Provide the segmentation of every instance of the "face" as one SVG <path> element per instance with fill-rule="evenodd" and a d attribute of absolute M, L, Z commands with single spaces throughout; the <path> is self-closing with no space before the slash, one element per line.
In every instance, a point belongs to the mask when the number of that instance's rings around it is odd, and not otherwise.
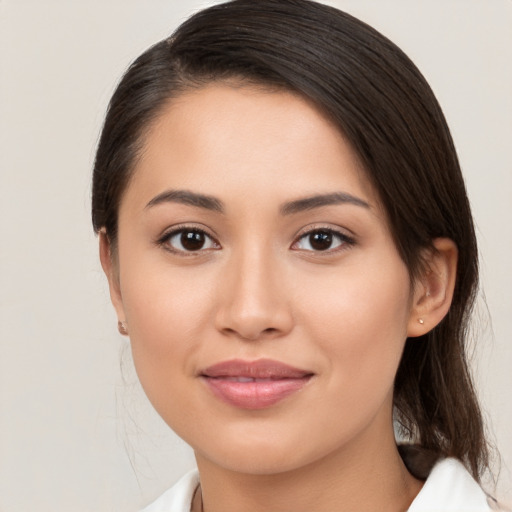
<path fill-rule="evenodd" d="M 347 452 L 357 445 L 378 443 L 392 435 L 392 385 L 412 318 L 409 274 L 394 245 L 385 214 L 354 153 L 337 129 L 311 105 L 294 94 L 223 85 L 213 85 L 185 94 L 168 104 L 147 135 L 144 150 L 120 205 L 117 268 L 111 274 L 112 297 L 120 319 L 127 321 L 136 370 L 148 397 L 163 419 L 195 449 L 198 459 L 238 472 L 271 473 L 286 471 Z"/>

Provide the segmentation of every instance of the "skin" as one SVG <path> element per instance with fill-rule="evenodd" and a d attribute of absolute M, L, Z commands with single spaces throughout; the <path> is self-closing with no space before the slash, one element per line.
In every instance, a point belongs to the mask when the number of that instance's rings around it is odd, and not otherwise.
<path fill-rule="evenodd" d="M 100 253 L 118 317 L 127 324 L 137 373 L 152 404 L 171 428 L 194 448 L 201 477 L 201 489 L 193 505 L 199 511 L 201 494 L 206 512 L 261 511 L 406 510 L 422 486 L 406 470 L 396 450 L 392 421 L 393 382 L 407 336 L 421 336 L 438 323 L 447 312 L 453 291 L 457 252 L 453 243 L 445 238 L 434 241 L 438 252 L 426 254 L 430 269 L 414 285 L 394 245 L 385 214 L 354 153 L 337 129 L 308 102 L 294 94 L 223 84 L 216 84 L 184 94 L 168 104 L 147 133 L 143 152 L 120 205 L 117 253 L 112 255 L 106 234 L 100 235 Z M 218 400 L 197 375 L 202 368 L 234 358 L 253 360 L 269 357 L 315 374 L 303 389 L 272 406 L 258 410 L 243 410 Z M 329 204 L 282 214 L 283 205 L 316 194 L 346 193 L 362 202 Z M 215 197 L 223 206 L 223 213 L 174 200 L 153 200 L 172 189 Z M 209 236 L 201 250 L 184 252 L 179 235 L 164 239 L 172 228 L 203 229 Z M 338 232 L 328 250 L 314 250 L 307 232 L 320 229 Z"/>

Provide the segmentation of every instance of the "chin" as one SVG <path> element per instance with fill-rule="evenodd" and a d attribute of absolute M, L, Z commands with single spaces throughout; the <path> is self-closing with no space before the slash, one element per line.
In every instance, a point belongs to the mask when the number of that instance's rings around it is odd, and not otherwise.
<path fill-rule="evenodd" d="M 194 447 L 192 440 L 187 440 L 194 448 L 199 467 L 201 470 L 201 460 L 205 460 L 207 464 L 211 464 L 236 473 L 256 475 L 275 475 L 295 471 L 325 459 L 343 450 L 345 439 L 325 439 L 320 443 L 320 436 L 316 436 L 316 442 L 304 432 L 295 432 L 291 429 L 287 432 L 283 432 L 268 430 L 258 436 L 254 433 L 245 432 L 249 435 L 225 436 L 217 436 L 213 443 L 204 443 L 209 440 L 203 438 L 199 446 Z"/>

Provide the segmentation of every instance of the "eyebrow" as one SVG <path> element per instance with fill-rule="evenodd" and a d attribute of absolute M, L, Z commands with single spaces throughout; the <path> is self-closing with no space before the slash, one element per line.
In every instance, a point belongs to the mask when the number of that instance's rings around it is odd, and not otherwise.
<path fill-rule="evenodd" d="M 341 192 L 333 193 L 315 195 L 285 203 L 280 209 L 280 213 L 283 215 L 289 215 L 325 206 L 343 204 L 349 204 L 365 208 L 370 209 L 369 203 L 357 197 L 347 193 Z"/>
<path fill-rule="evenodd" d="M 280 208 L 280 214 L 286 216 L 302 212 L 325 206 L 343 204 L 349 204 L 365 208 L 370 209 L 370 205 L 365 201 L 355 196 L 344 192 L 319 194 L 284 203 Z M 144 209 L 147 209 L 165 203 L 176 203 L 188 205 L 224 214 L 225 210 L 222 201 L 215 197 L 185 190 L 168 190 L 159 194 L 149 201 Z"/>
<path fill-rule="evenodd" d="M 185 190 L 168 190 L 156 196 L 148 202 L 145 209 L 153 207 L 160 204 L 171 202 L 183 204 L 214 211 L 220 213 L 224 213 L 224 208 L 222 202 L 218 199 L 212 196 L 205 195 Z"/>

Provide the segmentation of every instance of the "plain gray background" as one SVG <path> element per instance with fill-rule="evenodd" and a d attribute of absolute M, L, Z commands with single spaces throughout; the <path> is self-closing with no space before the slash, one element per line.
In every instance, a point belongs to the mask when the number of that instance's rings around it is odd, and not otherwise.
<path fill-rule="evenodd" d="M 94 150 L 107 102 L 124 68 L 146 47 L 169 34 L 189 14 L 208 3 L 195 0 L 117 0 L 77 2 L 62 0 L 0 0 L 0 508 L 0 512 L 47 511 L 134 511 L 158 495 L 194 463 L 189 449 L 173 436 L 148 405 L 132 371 L 128 346 L 117 333 L 115 318 L 97 256 L 97 243 L 90 225 L 90 177 Z M 482 262 L 483 288 L 492 320 L 491 327 L 482 293 L 478 302 L 474 368 L 486 417 L 503 459 L 499 492 L 506 502 L 512 502 L 512 371 L 512 267 L 510 263 L 512 251 L 512 2 L 508 0 L 345 0 L 326 2 L 352 13 L 377 28 L 404 49 L 424 73 L 443 106 L 459 152 L 478 229 Z"/>

